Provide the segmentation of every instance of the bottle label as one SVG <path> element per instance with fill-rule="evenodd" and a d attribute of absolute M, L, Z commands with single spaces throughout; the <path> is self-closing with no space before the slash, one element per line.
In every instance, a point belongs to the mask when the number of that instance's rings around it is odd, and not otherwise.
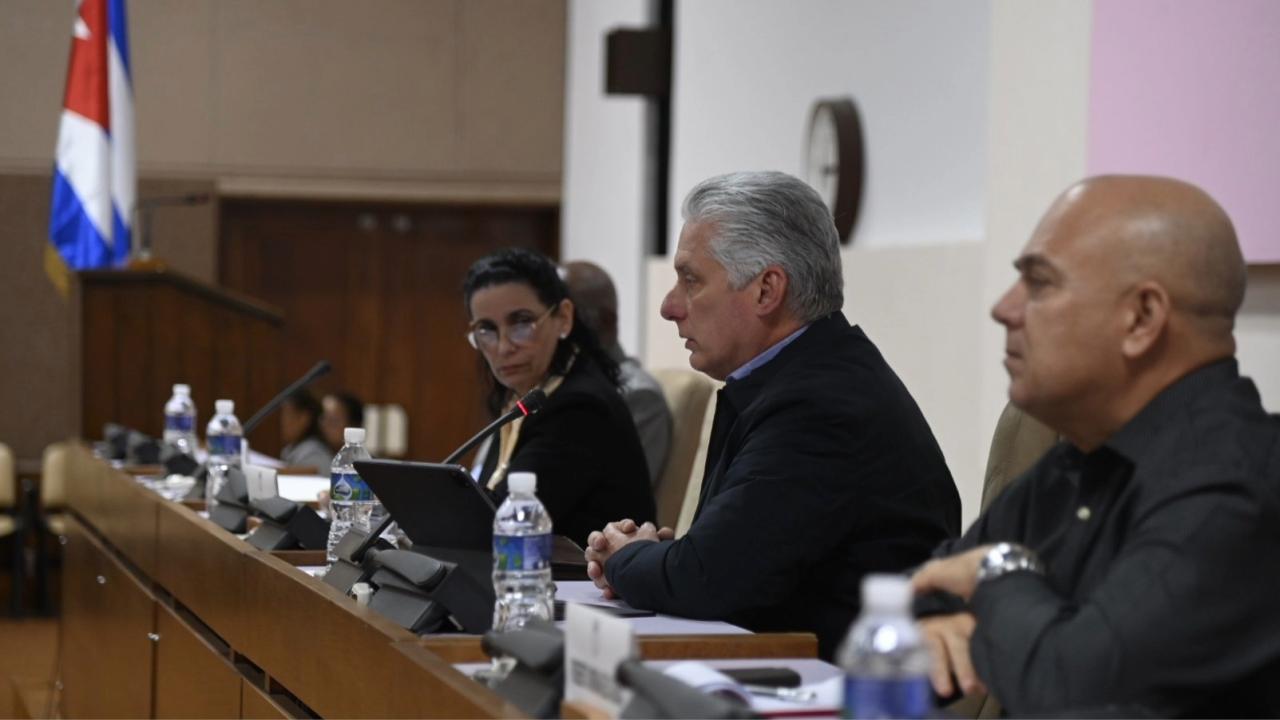
<path fill-rule="evenodd" d="M 331 496 L 333 500 L 356 502 L 374 500 L 374 495 L 370 488 L 357 473 L 331 473 Z"/>
<path fill-rule="evenodd" d="M 239 455 L 241 451 L 241 435 L 222 435 L 208 438 L 209 453 L 216 455 Z"/>
<path fill-rule="evenodd" d="M 167 414 L 165 422 L 165 430 L 174 430 L 187 433 L 192 432 L 194 425 L 194 417 L 180 414 Z"/>
<path fill-rule="evenodd" d="M 499 571 L 529 571 L 550 569 L 552 540 L 550 534 L 519 536 L 511 536 L 494 534 L 493 542 L 494 570 Z"/>
<path fill-rule="evenodd" d="M 863 678 L 848 676 L 845 682 L 845 695 L 844 718 L 926 718 L 931 711 L 932 701 L 931 687 L 926 675 L 903 678 Z"/>

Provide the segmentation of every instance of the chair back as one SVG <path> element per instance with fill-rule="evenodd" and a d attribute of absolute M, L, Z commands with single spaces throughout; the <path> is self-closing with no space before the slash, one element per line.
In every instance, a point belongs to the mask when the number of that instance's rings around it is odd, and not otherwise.
<path fill-rule="evenodd" d="M 66 491 L 71 449 L 70 442 L 57 442 L 46 447 L 43 454 L 40 487 L 40 505 L 44 511 L 64 508 L 66 503 Z"/>
<path fill-rule="evenodd" d="M 691 526 L 697 507 L 703 481 L 711 431 L 714 421 L 716 397 L 713 393 L 709 399 L 702 425 L 698 432 L 698 446 L 691 471 L 691 475 L 687 486 L 677 522 L 673 527 L 677 538 L 683 536 Z M 716 383 L 715 388 L 721 384 Z"/>
<path fill-rule="evenodd" d="M 13 453 L 7 445 L 0 443 L 0 509 L 10 509 L 15 507 L 17 496 L 17 483 Z"/>
<path fill-rule="evenodd" d="M 1007 404 L 1002 412 L 993 435 L 988 457 L 980 510 L 985 511 L 996 497 L 1016 478 L 1023 474 L 1059 440 L 1055 432 L 1011 404 Z M 954 716 L 979 720 L 1000 717 L 1003 709 L 997 698 L 985 693 L 966 696 L 948 707 L 948 712 Z"/>
<path fill-rule="evenodd" d="M 981 503 L 981 508 L 984 512 L 994 499 L 1016 478 L 1027 470 L 1058 442 L 1058 434 L 1011 404 L 1007 404 L 997 422 L 988 457 Z"/>
<path fill-rule="evenodd" d="M 653 374 L 661 386 L 672 417 L 672 439 L 666 464 L 656 488 L 656 507 L 659 526 L 676 527 L 692 474 L 701 470 L 696 464 L 700 444 L 705 446 L 701 431 L 713 388 L 713 382 L 703 374 L 691 370 L 675 369 L 659 369 Z"/>

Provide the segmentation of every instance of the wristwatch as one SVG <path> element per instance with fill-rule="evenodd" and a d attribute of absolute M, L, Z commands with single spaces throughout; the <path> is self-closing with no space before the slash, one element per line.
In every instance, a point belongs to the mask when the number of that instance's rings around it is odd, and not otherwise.
<path fill-rule="evenodd" d="M 1012 572 L 1023 571 L 1030 571 L 1040 575 L 1044 575 L 1044 568 L 1037 554 L 1029 548 L 1018 544 L 1003 542 L 996 545 L 983 556 L 979 564 L 976 579 L 978 583 L 998 578 Z"/>

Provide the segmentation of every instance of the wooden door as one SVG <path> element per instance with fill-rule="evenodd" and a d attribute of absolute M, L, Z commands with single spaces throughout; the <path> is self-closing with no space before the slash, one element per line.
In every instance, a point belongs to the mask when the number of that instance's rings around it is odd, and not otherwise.
<path fill-rule="evenodd" d="M 408 458 L 439 461 L 486 422 L 478 356 L 464 339 L 467 322 L 460 291 L 466 270 L 479 257 L 502 247 L 523 245 L 557 257 L 558 208 L 227 200 L 221 202 L 220 280 L 227 287 L 254 296 L 285 311 L 282 369 L 285 378 L 298 377 L 319 359 L 329 359 L 334 371 L 312 389 L 317 394 L 337 389 L 352 391 L 368 403 L 395 403 L 404 407 L 409 418 Z"/>

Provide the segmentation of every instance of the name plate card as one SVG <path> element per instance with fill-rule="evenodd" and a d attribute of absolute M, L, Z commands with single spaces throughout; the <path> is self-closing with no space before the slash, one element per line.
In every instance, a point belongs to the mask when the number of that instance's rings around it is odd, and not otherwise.
<path fill-rule="evenodd" d="M 630 624 L 627 620 L 580 604 L 570 603 L 566 606 L 565 700 L 592 706 L 604 711 L 611 717 L 616 717 L 631 698 L 631 691 L 620 686 L 616 679 L 616 669 L 621 662 L 638 657 L 638 646 Z"/>

